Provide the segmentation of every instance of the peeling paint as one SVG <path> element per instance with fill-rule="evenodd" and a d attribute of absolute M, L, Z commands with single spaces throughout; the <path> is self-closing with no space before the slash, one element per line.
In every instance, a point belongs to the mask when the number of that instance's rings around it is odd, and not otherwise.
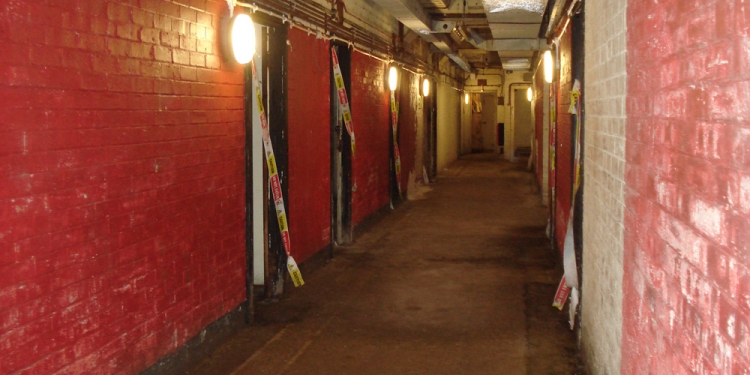
<path fill-rule="evenodd" d="M 740 196 L 739 200 L 740 206 L 745 213 L 750 212 L 750 176 L 744 176 L 740 182 Z"/>
<path fill-rule="evenodd" d="M 734 314 L 730 314 L 727 319 L 727 334 L 728 334 L 730 338 L 734 339 L 735 337 L 735 330 L 736 318 Z"/>
<path fill-rule="evenodd" d="M 671 220 L 671 218 L 665 215 L 660 218 L 660 223 L 658 231 L 661 237 L 671 246 L 675 249 L 679 250 L 685 258 L 697 267 L 706 268 L 707 260 L 707 249 L 708 245 L 705 239 L 699 236 L 691 229 L 679 222 Z"/>
<path fill-rule="evenodd" d="M 724 242 L 722 236 L 722 226 L 724 222 L 724 213 L 718 208 L 714 206 L 710 206 L 703 201 L 697 200 L 691 206 L 690 219 L 697 228 L 719 242 Z"/>

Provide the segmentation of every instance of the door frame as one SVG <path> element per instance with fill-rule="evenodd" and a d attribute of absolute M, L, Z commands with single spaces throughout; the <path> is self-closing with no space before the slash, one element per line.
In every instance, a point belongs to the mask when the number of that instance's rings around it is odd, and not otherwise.
<path fill-rule="evenodd" d="M 424 133 L 424 157 L 423 162 L 431 181 L 437 177 L 437 124 L 436 120 L 437 110 L 437 96 L 439 91 L 436 82 L 430 78 L 430 95 L 423 100 Z"/>
<path fill-rule="evenodd" d="M 245 67 L 245 154 L 246 262 L 246 291 L 247 305 L 246 322 L 251 323 L 254 317 L 254 306 L 253 302 L 256 297 L 255 267 L 257 262 L 255 247 L 258 241 L 263 241 L 262 257 L 263 267 L 262 297 L 266 299 L 275 298 L 283 292 L 286 258 L 279 229 L 276 223 L 274 202 L 271 198 L 267 167 L 262 167 L 265 163 L 265 152 L 261 149 L 262 186 L 263 228 L 263 235 L 260 239 L 255 235 L 254 200 L 257 196 L 253 191 L 258 165 L 254 166 L 258 153 L 254 151 L 253 123 L 256 110 L 255 94 L 252 82 L 252 67 L 248 63 Z M 256 53 L 260 54 L 260 65 L 257 69 L 272 142 L 287 213 L 289 199 L 288 190 L 287 99 L 287 51 L 286 47 L 287 29 L 279 20 L 257 13 L 254 17 L 255 23 L 260 26 L 261 32 L 256 34 L 260 42 Z"/>
<path fill-rule="evenodd" d="M 263 24 L 269 28 L 264 29 L 262 46 L 263 59 L 262 70 L 267 82 L 263 86 L 263 96 L 267 103 L 267 113 L 271 140 L 287 216 L 287 222 L 292 222 L 289 206 L 288 141 L 287 132 L 288 127 L 287 108 L 287 28 L 278 19 L 272 18 Z M 284 249 L 275 213 L 275 204 L 271 195 L 269 182 L 264 192 L 267 196 L 266 223 L 268 243 L 267 250 L 267 274 L 265 286 L 265 297 L 271 299 L 283 294 L 286 275 L 286 253 Z M 267 170 L 264 179 L 268 181 Z"/>
<path fill-rule="evenodd" d="M 331 226 L 332 230 L 331 241 L 336 245 L 345 245 L 351 243 L 353 239 L 352 192 L 353 183 L 351 142 L 351 138 L 346 130 L 339 107 L 336 85 L 334 80 L 333 65 L 331 65 L 330 74 L 331 132 L 330 145 L 331 155 L 330 159 L 331 183 Z M 336 49 L 351 112 L 353 110 L 352 106 L 351 79 L 351 52 L 346 44 L 332 41 L 330 46 Z"/>

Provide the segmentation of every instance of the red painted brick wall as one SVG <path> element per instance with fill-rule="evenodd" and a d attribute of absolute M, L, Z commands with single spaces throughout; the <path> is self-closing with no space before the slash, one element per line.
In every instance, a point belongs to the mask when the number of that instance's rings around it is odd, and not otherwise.
<path fill-rule="evenodd" d="M 560 37 L 559 53 L 560 57 L 560 68 L 557 82 L 552 84 L 558 84 L 557 96 L 556 151 L 556 160 L 555 165 L 556 169 L 555 184 L 556 189 L 555 216 L 555 237 L 558 248 L 562 251 L 567 228 L 567 221 L 570 214 L 572 187 L 573 183 L 571 175 L 572 151 L 571 135 L 572 131 L 572 116 L 569 112 L 570 100 L 570 92 L 572 88 L 571 39 L 570 24 Z"/>
<path fill-rule="evenodd" d="M 219 15 L 227 10 L 224 1 L 37 1 L 15 0 L 0 6 L 0 102 L 0 275 L 0 374 L 138 373 L 198 333 L 202 328 L 238 305 L 244 298 L 243 76 L 241 68 L 225 69 L 220 62 L 216 44 Z"/>
<path fill-rule="evenodd" d="M 749 70 L 750 6 L 741 1 L 628 1 L 628 68 L 626 197 L 624 257 L 622 372 L 626 374 L 657 373 L 684 374 L 747 374 L 750 368 L 750 182 Z"/>
<path fill-rule="evenodd" d="M 387 87 L 385 75 L 387 67 L 385 63 L 354 51 L 352 55 L 351 67 L 352 73 L 352 108 L 353 124 L 356 137 L 356 153 L 353 163 L 353 174 L 357 189 L 353 194 L 352 208 L 353 212 L 353 221 L 355 225 L 371 214 L 375 212 L 389 202 L 389 133 L 390 129 L 389 116 L 389 91 Z"/>
<path fill-rule="evenodd" d="M 322 40 L 316 41 L 314 35 L 309 36 L 300 30 L 294 29 L 289 31 L 288 39 L 292 42 L 288 52 L 288 125 L 290 234 L 293 241 L 292 250 L 296 260 L 302 261 L 331 243 L 330 231 L 331 218 L 330 173 L 330 56 L 329 43 Z"/>

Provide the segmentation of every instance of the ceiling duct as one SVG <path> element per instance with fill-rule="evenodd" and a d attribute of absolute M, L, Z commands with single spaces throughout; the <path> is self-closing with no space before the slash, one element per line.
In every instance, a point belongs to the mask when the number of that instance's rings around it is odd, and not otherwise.
<path fill-rule="evenodd" d="M 547 0 L 482 0 L 493 40 L 482 41 L 474 37 L 475 47 L 491 51 L 497 51 L 504 69 L 509 70 L 527 70 L 531 68 L 531 61 L 534 52 L 544 48 L 546 42 L 538 38 L 541 25 L 546 6 Z"/>
<path fill-rule="evenodd" d="M 495 39 L 485 40 L 475 32 L 473 30 L 469 30 L 470 36 L 467 40 L 478 49 L 490 51 L 537 51 L 541 49 L 546 45 L 546 41 L 538 38 L 510 39 Z"/>
<path fill-rule="evenodd" d="M 424 40 L 435 45 L 434 46 L 448 57 L 462 69 L 467 72 L 471 71 L 469 63 L 452 48 L 449 38 L 446 34 L 451 32 L 455 26 L 455 21 L 451 27 L 450 22 L 434 23 L 440 32 L 433 31 L 433 22 L 418 0 L 374 0 L 378 5 L 389 12 L 392 16 L 398 20 L 408 28 L 420 35 Z"/>

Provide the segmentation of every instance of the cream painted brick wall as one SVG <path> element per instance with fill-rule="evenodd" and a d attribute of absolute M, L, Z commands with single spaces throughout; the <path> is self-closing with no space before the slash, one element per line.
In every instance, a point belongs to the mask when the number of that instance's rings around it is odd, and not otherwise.
<path fill-rule="evenodd" d="M 585 43 L 586 47 L 585 62 L 586 87 L 583 97 L 585 104 L 585 176 L 583 234 L 582 343 L 586 355 L 588 367 L 592 374 L 620 374 L 622 324 L 623 234 L 625 152 L 626 46 L 626 12 L 627 0 L 585 1 Z"/>

